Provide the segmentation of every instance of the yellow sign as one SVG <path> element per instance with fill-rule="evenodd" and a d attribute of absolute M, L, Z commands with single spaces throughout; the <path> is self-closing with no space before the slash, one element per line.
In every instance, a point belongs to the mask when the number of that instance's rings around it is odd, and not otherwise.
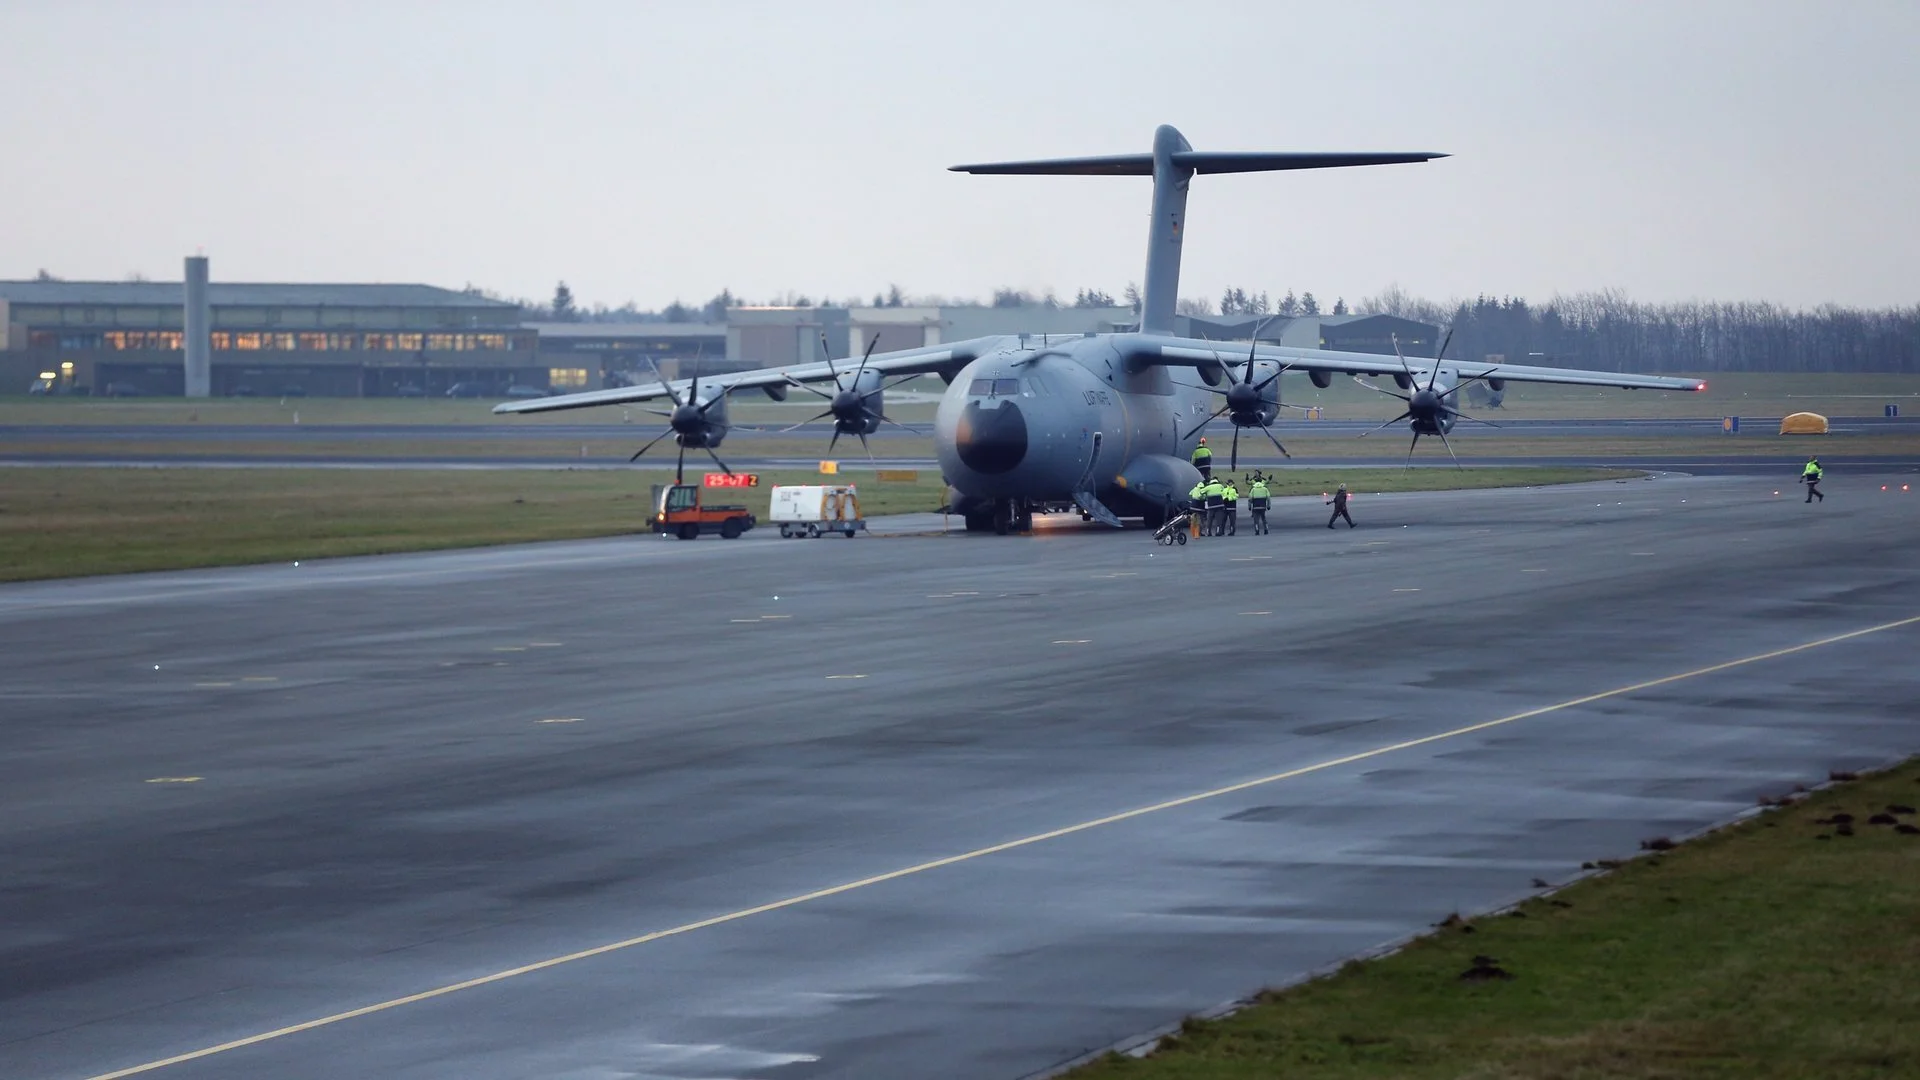
<path fill-rule="evenodd" d="M 819 464 L 819 472 L 823 475 L 837 475 L 838 471 L 838 461 L 821 461 Z"/>
<path fill-rule="evenodd" d="M 876 479 L 883 482 L 918 482 L 918 470 L 876 470 Z"/>

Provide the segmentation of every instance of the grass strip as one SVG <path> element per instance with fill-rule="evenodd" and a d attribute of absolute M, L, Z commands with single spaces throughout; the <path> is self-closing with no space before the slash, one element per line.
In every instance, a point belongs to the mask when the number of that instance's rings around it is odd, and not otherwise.
<path fill-rule="evenodd" d="M 0 581 L 241 564 L 639 533 L 646 532 L 653 485 L 668 483 L 671 474 L 646 470 L 356 470 L 281 468 L 217 469 L 61 467 L 0 469 Z M 1320 493 L 1345 480 L 1357 493 L 1562 483 L 1637 475 L 1602 469 L 1472 469 L 1468 470 L 1297 470 L 1282 474 L 1273 487 L 1276 495 Z M 945 496 L 937 472 L 922 469 L 914 482 L 882 482 L 855 472 L 838 478 L 858 485 L 867 516 L 936 511 Z M 711 501 L 746 505 L 764 520 L 772 485 L 825 482 L 816 472 L 795 470 L 760 473 L 762 488 L 723 494 Z"/>
<path fill-rule="evenodd" d="M 1262 993 L 1254 1005 L 1218 1021 L 1190 1021 L 1145 1059 L 1112 1056 L 1068 1074 L 1074 1080 L 1177 1080 L 1435 1078 L 1920 1077 L 1920 829 L 1912 807 L 1920 801 L 1920 759 L 1817 792 L 1675 848 L 1648 837 L 1649 854 L 1500 915 L 1449 922 L 1398 952 L 1286 990 Z"/>

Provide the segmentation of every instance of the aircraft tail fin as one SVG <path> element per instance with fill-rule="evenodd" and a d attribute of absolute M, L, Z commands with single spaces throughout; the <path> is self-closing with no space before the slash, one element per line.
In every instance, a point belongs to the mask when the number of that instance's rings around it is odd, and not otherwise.
<path fill-rule="evenodd" d="M 1173 333 L 1187 190 L 1193 174 L 1293 170 L 1420 162 L 1449 155 L 1427 152 L 1370 153 L 1196 152 L 1175 128 L 1164 124 L 1156 130 L 1153 153 L 974 164 L 951 167 L 951 171 L 1003 175 L 1152 175 L 1154 186 L 1140 329 L 1148 333 Z"/>

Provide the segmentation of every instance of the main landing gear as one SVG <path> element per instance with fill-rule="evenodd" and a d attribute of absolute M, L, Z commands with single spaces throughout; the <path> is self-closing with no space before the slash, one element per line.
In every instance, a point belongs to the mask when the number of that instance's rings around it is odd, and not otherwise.
<path fill-rule="evenodd" d="M 1033 510 L 1025 501 L 1013 499 L 996 499 L 990 508 L 967 514 L 964 519 L 966 532 L 985 532 L 990 531 L 1003 536 L 1012 533 L 1026 533 L 1031 531 L 1033 526 Z"/>

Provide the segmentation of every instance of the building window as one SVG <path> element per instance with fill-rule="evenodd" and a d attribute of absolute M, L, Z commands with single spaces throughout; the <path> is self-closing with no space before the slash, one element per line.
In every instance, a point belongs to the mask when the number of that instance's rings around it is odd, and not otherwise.
<path fill-rule="evenodd" d="M 216 350 L 229 350 L 233 348 L 233 335 L 228 332 L 212 332 L 210 336 L 212 348 Z"/>
<path fill-rule="evenodd" d="M 263 335 L 253 332 L 245 332 L 233 334 L 233 348 L 238 351 L 257 351 L 262 348 L 261 339 Z"/>
<path fill-rule="evenodd" d="M 588 370 L 583 368 L 550 368 L 549 373 L 549 382 L 552 387 L 561 388 L 584 388 L 587 383 Z"/>
<path fill-rule="evenodd" d="M 328 347 L 328 335 L 321 333 L 314 333 L 308 332 L 295 335 L 300 349 L 310 351 L 326 351 Z"/>

